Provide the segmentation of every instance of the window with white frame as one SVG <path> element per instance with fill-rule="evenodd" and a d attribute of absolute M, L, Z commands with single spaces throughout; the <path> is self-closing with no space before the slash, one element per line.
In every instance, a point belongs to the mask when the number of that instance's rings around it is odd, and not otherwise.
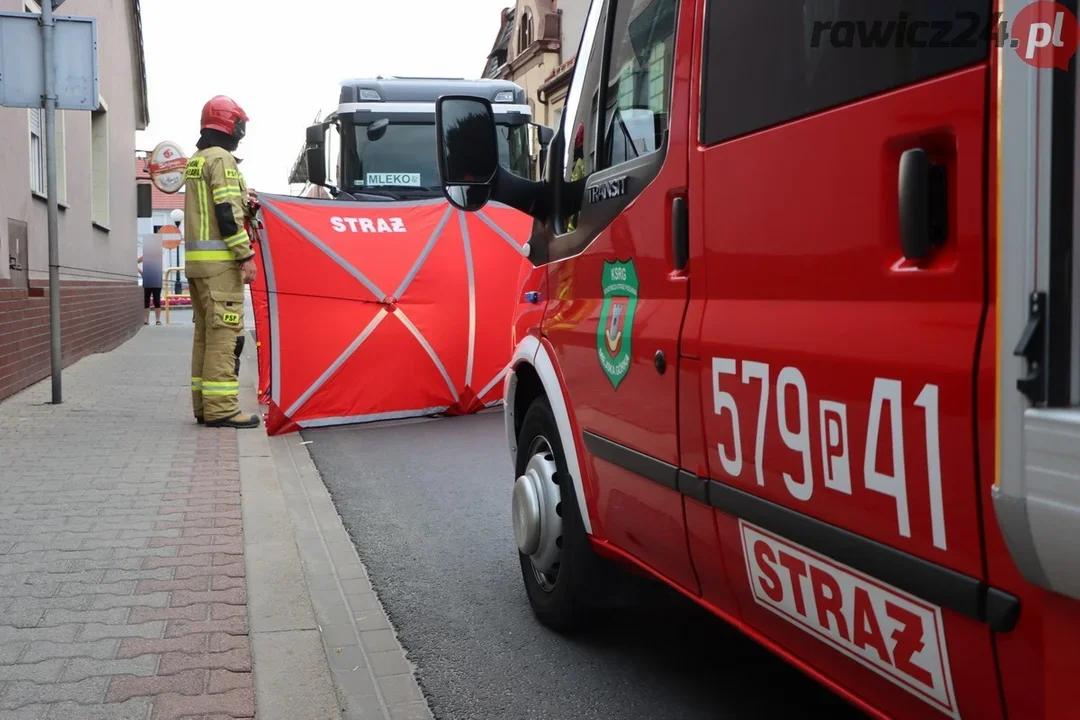
<path fill-rule="evenodd" d="M 28 109 L 28 119 L 30 139 L 30 190 L 44 198 L 48 198 L 47 175 L 47 153 L 44 110 L 39 108 Z M 56 111 L 56 135 L 55 139 L 57 160 L 57 200 L 60 205 L 67 205 L 66 149 L 66 129 L 65 112 Z M 41 6 L 33 0 L 23 0 L 23 11 L 40 14 Z"/>
<path fill-rule="evenodd" d="M 91 113 L 91 171 L 92 193 L 92 222 L 104 228 L 109 228 L 110 213 L 109 130 L 108 108 L 103 98 L 99 98 L 100 108 Z"/>
<path fill-rule="evenodd" d="M 47 151 L 44 109 L 33 108 L 28 110 L 30 141 L 30 190 L 43 197 L 48 197 L 47 176 Z M 57 111 L 55 117 L 56 126 L 55 135 L 57 170 L 58 203 L 63 204 L 67 203 L 66 148 L 66 114 L 62 111 Z"/>

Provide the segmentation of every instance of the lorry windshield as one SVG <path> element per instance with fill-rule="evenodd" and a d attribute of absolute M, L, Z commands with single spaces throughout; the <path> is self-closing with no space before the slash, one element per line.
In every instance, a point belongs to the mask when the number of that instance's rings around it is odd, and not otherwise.
<path fill-rule="evenodd" d="M 399 198 L 439 197 L 442 193 L 438 169 L 435 123 L 396 123 L 392 121 L 379 131 L 368 133 L 368 126 L 363 124 L 349 125 L 354 135 L 354 141 L 345 140 L 345 146 L 349 151 L 344 163 L 345 187 L 352 191 L 362 191 L 368 194 L 387 194 Z M 522 177 L 530 177 L 530 162 L 528 125 L 514 125 L 498 124 L 497 129 L 500 161 L 503 166 Z"/>

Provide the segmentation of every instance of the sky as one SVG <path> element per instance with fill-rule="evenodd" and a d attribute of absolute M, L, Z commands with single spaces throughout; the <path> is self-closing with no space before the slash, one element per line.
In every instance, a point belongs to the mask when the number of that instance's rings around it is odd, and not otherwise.
<path fill-rule="evenodd" d="M 237 101 L 249 115 L 248 133 L 235 154 L 244 160 L 241 169 L 249 186 L 268 193 L 289 193 L 288 174 L 304 143 L 304 131 L 321 111 L 323 118 L 336 108 L 340 81 L 347 78 L 401 75 L 479 78 L 499 28 L 501 10 L 514 4 L 511 0 L 169 0 L 141 0 L 151 122 L 146 131 L 137 132 L 137 149 L 149 151 L 161 140 L 176 141 L 187 154 L 195 152 L 201 108 L 213 95 L 225 94 Z"/>

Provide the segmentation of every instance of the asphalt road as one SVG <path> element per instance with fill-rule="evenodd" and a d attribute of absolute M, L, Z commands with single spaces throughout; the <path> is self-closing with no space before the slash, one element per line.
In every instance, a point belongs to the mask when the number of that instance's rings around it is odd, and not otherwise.
<path fill-rule="evenodd" d="M 832 720 L 864 717 L 836 697 L 689 601 L 660 586 L 629 608 L 616 612 L 604 626 L 573 640 L 548 631 L 533 618 L 524 592 L 509 516 L 511 480 L 501 413 L 403 424 L 314 430 L 302 433 L 315 461 L 402 642 L 419 669 L 419 680 L 439 720 L 529 720 L 535 718 L 631 720 L 828 717 Z"/>

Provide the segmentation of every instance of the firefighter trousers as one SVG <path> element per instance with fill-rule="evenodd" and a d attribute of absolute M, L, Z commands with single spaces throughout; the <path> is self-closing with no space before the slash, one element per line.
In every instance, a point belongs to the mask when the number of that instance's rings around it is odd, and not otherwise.
<path fill-rule="evenodd" d="M 230 268 L 224 272 L 208 278 L 189 278 L 190 292 L 195 324 L 191 369 L 191 383 L 193 410 L 196 417 L 204 417 L 207 422 L 231 418 L 240 412 L 238 401 L 239 387 L 237 372 L 237 347 L 241 340 L 244 329 L 244 285 L 239 268 Z"/>

